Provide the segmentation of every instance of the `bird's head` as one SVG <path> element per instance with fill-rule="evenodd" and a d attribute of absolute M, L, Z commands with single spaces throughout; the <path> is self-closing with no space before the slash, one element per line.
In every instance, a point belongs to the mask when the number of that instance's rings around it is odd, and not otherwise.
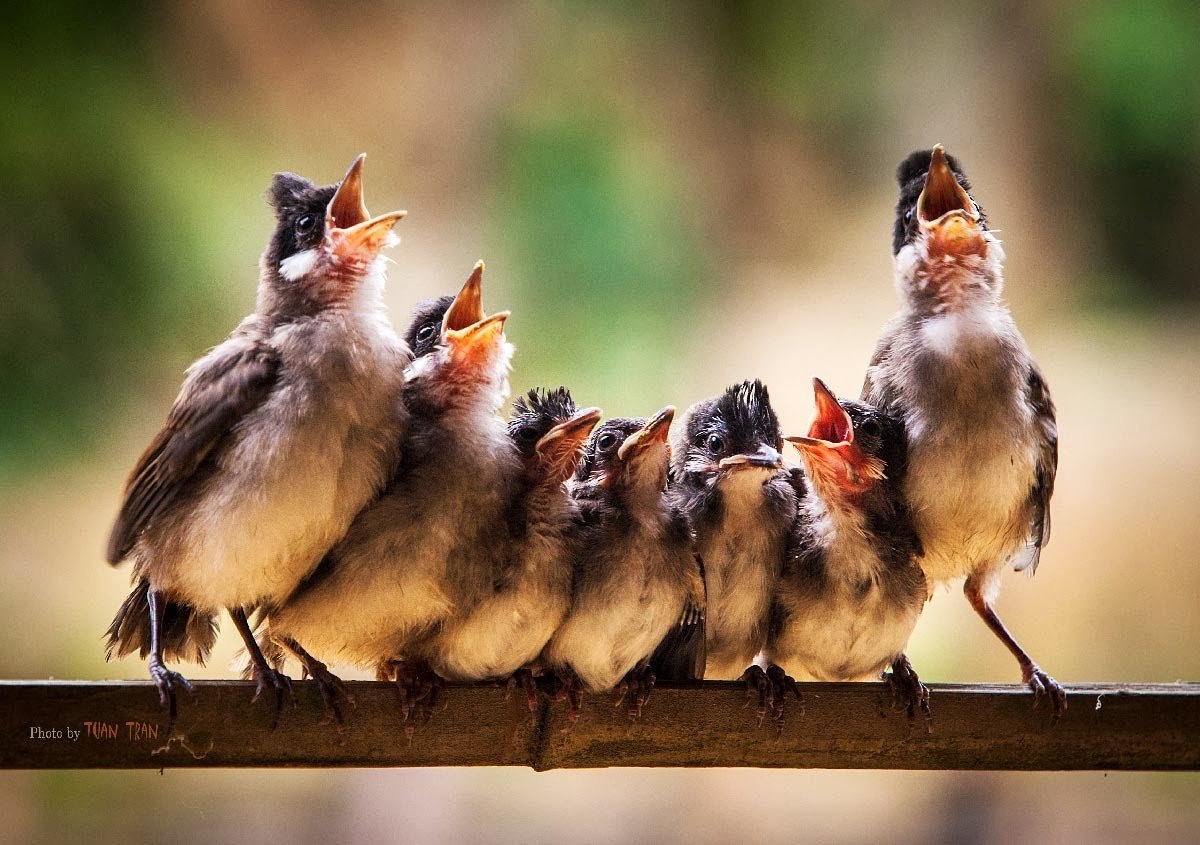
<path fill-rule="evenodd" d="M 719 396 L 694 405 L 686 413 L 674 447 L 673 463 L 676 477 L 691 483 L 702 483 L 713 476 L 720 485 L 742 481 L 761 484 L 782 467 L 782 437 L 778 418 L 771 405 L 767 387 L 755 379 L 731 386 Z"/>
<path fill-rule="evenodd" d="M 517 447 L 528 474 L 536 480 L 552 485 L 561 484 L 574 474 L 582 456 L 582 450 L 602 413 L 598 408 L 578 409 L 567 388 L 561 387 L 555 390 L 534 389 L 514 402 L 513 414 L 508 425 L 508 432 Z"/>
<path fill-rule="evenodd" d="M 813 378 L 816 410 L 807 435 L 784 438 L 799 450 L 809 481 L 824 500 L 840 502 L 852 501 L 874 489 L 885 477 L 885 449 L 890 433 L 891 421 L 865 403 L 846 400 L 840 402 L 820 378 Z"/>
<path fill-rule="evenodd" d="M 260 310 L 301 315 L 352 303 L 360 293 L 368 293 L 372 306 L 378 301 L 383 282 L 385 261 L 381 251 L 399 241 L 391 229 L 406 213 L 398 210 L 372 218 L 363 203 L 362 170 L 365 153 L 357 157 L 340 184 L 320 186 L 292 173 L 276 173 L 267 197 L 275 212 L 276 227 L 262 261 L 264 283 L 260 287 Z"/>
<path fill-rule="evenodd" d="M 513 348 L 504 335 L 504 325 L 511 312 L 503 311 L 487 316 L 482 307 L 481 291 L 484 263 L 479 261 L 459 293 L 448 301 L 444 298 L 418 307 L 405 334 L 414 348 L 415 358 L 409 368 L 409 379 L 419 384 L 440 407 L 474 406 L 481 402 L 493 411 L 498 411 L 508 391 L 507 380 Z M 437 327 L 437 341 L 430 346 L 430 324 Z"/>
<path fill-rule="evenodd" d="M 996 301 L 999 297 L 1002 280 L 1000 270 L 1003 254 L 999 241 L 988 228 L 986 215 L 970 193 L 970 184 L 955 158 L 946 154 L 942 146 L 937 144 L 933 149 L 914 152 L 898 167 L 897 178 L 901 188 L 896 213 L 893 243 L 898 287 L 920 311 L 941 311 L 980 299 Z"/>
<path fill-rule="evenodd" d="M 596 428 L 589 441 L 576 473 L 576 481 L 591 483 L 605 489 L 627 495 L 657 496 L 666 486 L 668 465 L 670 460 L 669 429 L 675 413 L 674 407 L 666 406 L 650 418 L 615 418 Z"/>

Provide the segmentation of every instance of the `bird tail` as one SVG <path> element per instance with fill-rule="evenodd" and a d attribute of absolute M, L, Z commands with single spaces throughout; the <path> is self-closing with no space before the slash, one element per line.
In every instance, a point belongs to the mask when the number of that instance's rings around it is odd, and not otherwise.
<path fill-rule="evenodd" d="M 217 636 L 218 619 L 216 614 L 201 612 L 189 605 L 169 601 L 166 606 L 160 635 L 163 645 L 164 659 L 171 661 L 186 661 L 203 665 L 208 658 Z M 149 581 L 139 577 L 128 597 L 124 600 L 106 633 L 106 660 L 123 657 L 135 651 L 145 660 L 150 651 Z"/>

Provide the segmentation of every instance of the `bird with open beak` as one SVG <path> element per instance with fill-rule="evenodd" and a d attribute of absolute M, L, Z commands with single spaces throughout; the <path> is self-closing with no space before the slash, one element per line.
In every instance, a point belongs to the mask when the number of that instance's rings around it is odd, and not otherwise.
<path fill-rule="evenodd" d="M 247 621 L 247 612 L 288 596 L 344 534 L 358 511 L 380 491 L 393 467 L 406 418 L 401 392 L 410 354 L 387 320 L 381 298 L 387 264 L 381 250 L 397 241 L 391 230 L 404 211 L 370 217 L 362 201 L 362 155 L 339 184 L 322 187 L 289 172 L 276 175 L 267 195 L 277 222 L 261 263 L 256 310 L 222 343 L 192 365 L 164 426 L 131 472 L 106 553 L 110 564 L 133 558 L 135 587 L 108 630 L 108 657 L 141 651 L 163 702 L 174 714 L 176 690 L 191 686 L 164 662 L 181 658 L 203 663 L 213 643 L 217 613 L 226 607 L 250 654 L 259 696 L 268 686 L 276 690 L 276 715 L 291 682 L 268 665 Z"/>
<path fill-rule="evenodd" d="M 693 538 L 685 516 L 666 496 L 670 450 L 668 434 L 675 410 L 667 406 L 650 419 L 617 418 L 606 422 L 594 430 L 572 484 L 572 494 L 580 505 L 583 524 L 580 552 L 575 565 L 573 602 L 567 617 L 551 639 L 543 655 L 544 664 L 559 674 L 574 715 L 578 715 L 580 689 L 598 693 L 620 686 L 622 697 L 628 695 L 630 718 L 637 718 L 655 680 L 648 660 L 673 627 L 702 613 L 704 605 L 703 577 L 693 549 Z M 695 675 L 704 671 L 702 649 Z"/>
<path fill-rule="evenodd" d="M 696 549 L 703 563 L 707 597 L 705 679 L 739 680 L 765 645 L 769 610 L 797 506 L 796 490 L 781 457 L 782 433 L 766 387 L 756 379 L 732 386 L 719 396 L 699 403 L 686 411 L 673 446 L 671 493 L 674 502 L 685 512 L 696 535 Z"/>
<path fill-rule="evenodd" d="M 993 608 L 1005 566 L 1033 573 L 1050 534 L 1049 507 L 1056 475 L 1058 438 L 1055 411 L 1047 384 L 1001 297 L 1003 252 L 956 161 L 939 146 L 912 154 L 899 166 L 900 195 L 893 242 L 896 284 L 902 299 L 901 309 L 884 330 L 868 369 L 862 399 L 905 421 L 909 439 L 909 470 L 904 491 L 924 548 L 922 565 L 931 586 L 965 577 L 965 594 L 976 612 L 1019 661 L 1023 680 L 1034 693 L 1034 704 L 1049 695 L 1056 716 L 1067 706 L 1062 687 L 1035 663 L 1004 626 Z"/>
<path fill-rule="evenodd" d="M 491 571 L 478 565 L 479 550 L 503 520 L 521 473 L 519 455 L 499 413 L 507 397 L 509 367 L 513 349 L 503 334 L 508 311 L 485 316 L 480 298 L 484 264 L 480 262 L 441 318 L 438 344 L 410 366 L 402 397 L 411 417 L 402 442 L 399 468 L 385 491 L 359 514 L 340 543 L 331 550 L 310 577 L 282 603 L 270 609 L 268 623 L 271 639 L 303 661 L 305 652 L 324 662 L 346 662 L 396 680 L 407 715 L 419 701 L 430 705 L 439 681 L 421 655 L 420 645 L 466 601 L 490 587 Z M 422 306 L 412 325 L 428 320 L 429 308 Z"/>
<path fill-rule="evenodd" d="M 517 400 L 507 429 L 520 458 L 522 471 L 505 517 L 490 528 L 473 549 L 481 554 L 477 565 L 489 575 L 481 594 L 468 595 L 430 640 L 421 643 L 420 650 L 440 677 L 451 680 L 472 681 L 506 678 L 523 669 L 516 681 L 523 685 L 532 708 L 537 705 L 533 663 L 563 619 L 570 605 L 573 567 L 579 547 L 579 507 L 564 485 L 575 471 L 584 445 L 602 413 L 598 408 L 578 408 L 565 386 L 553 391 L 532 390 Z"/>
<path fill-rule="evenodd" d="M 785 438 L 799 449 L 808 484 L 800 503 L 788 554 L 775 593 L 765 652 L 768 670 L 751 669 L 761 686 L 760 715 L 770 706 L 781 721 L 785 694 L 792 678 L 825 681 L 880 680 L 886 670 L 895 695 L 903 698 L 912 719 L 919 708 L 928 715 L 928 694 L 903 653 L 927 597 L 925 578 L 917 561 L 920 545 L 902 495 L 906 469 L 906 441 L 903 423 L 861 402 L 838 399 L 820 379 L 813 380 L 817 412 L 806 436 Z"/>

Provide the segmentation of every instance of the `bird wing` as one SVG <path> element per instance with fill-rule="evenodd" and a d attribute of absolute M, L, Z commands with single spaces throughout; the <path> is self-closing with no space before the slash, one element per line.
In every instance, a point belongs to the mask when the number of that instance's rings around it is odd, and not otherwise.
<path fill-rule="evenodd" d="M 874 376 L 879 367 L 885 364 L 891 356 L 891 346 L 897 333 L 896 324 L 894 320 L 885 327 L 878 340 L 868 365 L 864 378 L 864 383 L 860 393 L 860 399 L 878 407 L 882 410 L 886 410 L 881 393 L 884 385 L 877 384 Z"/>
<path fill-rule="evenodd" d="M 190 374 L 168 416 L 166 423 L 136 464 L 127 482 L 121 507 L 109 539 L 106 561 L 115 565 L 127 557 L 142 531 L 175 500 L 197 470 L 234 426 L 268 396 L 276 382 L 279 366 L 278 354 L 260 339 L 245 334 L 233 336 L 207 356 Z"/>
<path fill-rule="evenodd" d="M 706 635 L 705 618 L 707 599 L 703 560 L 699 554 L 693 550 L 691 555 L 692 563 L 686 574 L 688 590 L 688 596 L 678 623 L 671 628 L 652 654 L 648 664 L 658 679 L 673 681 L 701 680 L 704 675 L 706 660 Z M 677 513 L 677 519 L 684 520 L 683 513 Z M 690 534 L 690 529 L 684 525 L 685 530 Z"/>
<path fill-rule="evenodd" d="M 1035 572 L 1040 559 L 1040 552 L 1048 543 L 1050 535 L 1050 500 L 1053 494 L 1058 462 L 1058 435 L 1055 407 L 1045 380 L 1035 363 L 1031 367 L 1027 383 L 1027 397 L 1035 412 L 1035 422 L 1038 452 L 1035 468 L 1035 480 L 1030 492 L 1030 502 L 1033 512 L 1029 540 L 1029 553 L 1015 566 L 1019 570 L 1028 570 L 1031 575 Z"/>

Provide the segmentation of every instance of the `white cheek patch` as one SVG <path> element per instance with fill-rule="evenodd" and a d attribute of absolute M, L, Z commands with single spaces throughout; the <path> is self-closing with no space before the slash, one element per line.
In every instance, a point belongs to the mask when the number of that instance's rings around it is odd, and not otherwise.
<path fill-rule="evenodd" d="M 279 266 L 280 274 L 289 281 L 298 281 L 311 273 L 318 260 L 318 251 L 314 247 L 297 253 L 283 260 Z"/>

